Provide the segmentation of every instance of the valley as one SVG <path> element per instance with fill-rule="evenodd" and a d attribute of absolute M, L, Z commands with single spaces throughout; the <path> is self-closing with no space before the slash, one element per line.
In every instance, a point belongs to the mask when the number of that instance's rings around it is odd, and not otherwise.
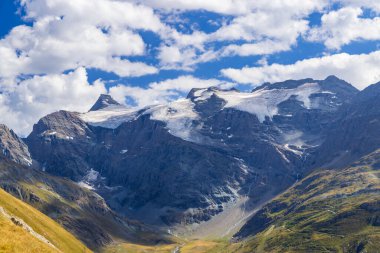
<path fill-rule="evenodd" d="M 380 121 L 380 84 L 375 84 L 360 92 L 348 83 L 332 75 L 323 80 L 304 79 L 264 84 L 250 92 L 220 89 L 215 87 L 191 90 L 186 99 L 180 99 L 169 104 L 155 105 L 137 109 L 126 107 L 107 95 L 101 95 L 88 113 L 60 111 L 45 116 L 36 123 L 30 135 L 22 139 L 3 124 L 0 128 L 0 187 L 32 208 L 37 209 L 59 224 L 60 229 L 82 243 L 87 251 L 110 253 L 125 252 L 209 253 L 278 252 L 373 252 L 379 247 L 380 187 L 379 175 Z M 60 244 L 38 230 L 38 224 L 33 224 L 18 213 L 17 215 L 46 240 L 36 240 L 36 249 L 52 253 Z M 10 208 L 0 218 L 5 228 L 13 225 L 5 220 Z M 61 252 L 84 252 L 79 249 L 61 248 Z M 23 236 L 34 236 L 23 231 Z M 46 247 L 47 241 L 55 247 Z"/>

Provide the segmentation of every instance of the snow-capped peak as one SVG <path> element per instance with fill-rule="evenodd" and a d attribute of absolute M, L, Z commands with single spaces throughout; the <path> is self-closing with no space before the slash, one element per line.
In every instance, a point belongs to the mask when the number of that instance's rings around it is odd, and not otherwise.
<path fill-rule="evenodd" d="M 268 89 L 264 88 L 256 90 L 251 93 L 234 90 L 225 91 L 221 90 L 208 90 L 210 89 L 199 90 L 195 92 L 195 101 L 207 100 L 213 94 L 226 101 L 224 108 L 232 108 L 250 113 L 256 115 L 262 123 L 266 117 L 271 118 L 278 113 L 278 105 L 283 102 L 294 96 L 298 101 L 303 102 L 304 107 L 308 109 L 312 109 L 312 104 L 310 99 L 310 95 L 321 92 L 320 87 L 318 83 L 305 83 L 295 88 L 283 89 Z"/>

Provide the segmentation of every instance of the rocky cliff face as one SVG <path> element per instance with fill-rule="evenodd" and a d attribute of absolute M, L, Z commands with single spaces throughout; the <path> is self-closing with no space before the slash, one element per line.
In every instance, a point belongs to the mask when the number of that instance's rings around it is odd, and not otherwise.
<path fill-rule="evenodd" d="M 0 152 L 6 157 L 12 160 L 17 163 L 29 166 L 32 165 L 32 161 L 27 145 L 11 130 L 6 126 L 1 124 L 0 125 Z"/>
<path fill-rule="evenodd" d="M 313 166 L 343 167 L 358 159 L 364 155 L 368 154 L 380 148 L 380 134 L 378 130 L 380 126 L 380 82 L 365 89 L 358 94 L 348 103 L 340 109 L 334 122 L 326 132 L 326 140 L 320 148 L 313 154 L 314 158 L 310 160 Z"/>
<path fill-rule="evenodd" d="M 38 123 L 34 125 L 32 132 L 25 141 L 28 145 L 33 158 L 38 161 L 42 170 L 57 175 L 70 178 L 78 181 L 89 171 L 91 167 L 86 161 L 87 156 L 94 136 L 89 128 L 89 126 L 78 117 L 78 113 L 61 111 L 51 114 L 41 119 Z"/>
<path fill-rule="evenodd" d="M 100 193 L 114 210 L 154 224 L 164 224 L 193 223 L 207 220 L 224 209 L 226 204 L 242 196 L 248 196 L 255 201 L 260 201 L 263 197 L 280 192 L 295 182 L 305 171 L 305 163 L 311 152 L 324 141 L 326 135 L 324 129 L 335 119 L 340 107 L 349 101 L 358 91 L 350 85 L 334 76 L 323 80 L 309 79 L 262 85 L 250 93 L 213 88 L 192 90 L 187 97 L 166 105 L 153 106 L 138 110 L 120 105 L 109 97 L 101 96 L 95 106 L 88 113 L 82 114 L 61 111 L 47 116 L 40 120 L 26 140 L 33 156 L 41 165 L 43 169 L 56 175 L 67 176 Z"/>

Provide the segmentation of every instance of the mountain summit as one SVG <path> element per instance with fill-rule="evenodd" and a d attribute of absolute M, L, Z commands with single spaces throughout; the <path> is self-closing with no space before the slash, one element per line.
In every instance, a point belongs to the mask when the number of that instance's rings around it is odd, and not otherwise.
<path fill-rule="evenodd" d="M 111 105 L 120 105 L 120 103 L 119 103 L 115 100 L 109 95 L 105 94 L 101 94 L 95 104 L 94 104 L 90 110 L 91 111 L 95 111 L 103 109 Z"/>
<path fill-rule="evenodd" d="M 0 124 L 0 151 L 4 156 L 13 161 L 24 165 L 30 166 L 32 163 L 32 161 L 28 148 L 24 142 L 10 129 L 6 126 L 2 124 Z"/>

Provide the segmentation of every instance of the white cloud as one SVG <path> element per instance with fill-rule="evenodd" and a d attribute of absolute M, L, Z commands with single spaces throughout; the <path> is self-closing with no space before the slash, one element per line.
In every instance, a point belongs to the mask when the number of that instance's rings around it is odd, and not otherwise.
<path fill-rule="evenodd" d="M 357 7 L 361 8 L 361 7 L 369 9 L 375 12 L 380 13 L 380 1 L 374 0 L 359 0 L 361 1 L 355 0 L 335 0 L 338 2 L 348 7 Z"/>
<path fill-rule="evenodd" d="M 163 36 L 165 43 L 160 48 L 158 57 L 163 68 L 192 70 L 197 64 L 210 61 L 224 57 L 234 55 L 246 56 L 255 55 L 264 55 L 289 50 L 291 46 L 296 44 L 298 37 L 307 31 L 309 27 L 306 19 L 308 15 L 314 11 L 323 9 L 327 5 L 327 0 L 299 0 L 267 1 L 261 0 L 255 1 L 239 0 L 235 1 L 229 0 L 222 0 L 220 1 L 137 1 L 140 3 L 149 5 L 155 8 L 160 8 L 167 11 L 172 10 L 178 10 L 183 11 L 199 9 L 222 13 L 227 13 L 235 15 L 229 23 L 225 23 L 216 31 L 211 33 L 207 33 L 195 30 L 190 34 L 182 34 L 173 29 L 166 29 Z M 218 42 L 223 42 L 227 45 L 220 49 L 215 49 Z"/>
<path fill-rule="evenodd" d="M 223 75 L 237 82 L 256 86 L 266 82 L 275 82 L 290 79 L 301 79 L 307 77 L 318 79 L 323 79 L 329 75 L 333 74 L 351 83 L 358 88 L 362 89 L 373 83 L 380 81 L 380 68 L 378 67 L 380 64 L 380 51 L 376 51 L 369 54 L 351 55 L 344 53 L 298 61 L 296 63 L 288 65 L 275 64 L 256 67 L 245 67 L 241 69 L 224 69 L 221 71 Z"/>
<path fill-rule="evenodd" d="M 82 66 L 90 68 L 96 68 L 115 73 L 121 76 L 139 76 L 158 72 L 157 68 L 141 62 L 131 62 L 124 57 L 146 54 L 144 41 L 135 29 L 150 30 L 156 32 L 164 27 L 158 16 L 156 16 L 151 8 L 126 2 L 106 0 L 96 0 L 92 1 L 82 0 L 57 0 L 53 1 L 43 0 L 23 0 L 22 4 L 26 11 L 26 17 L 32 20 L 34 26 L 16 26 L 0 43 L 0 54 L 8 56 L 4 64 L 9 66 L 8 62 L 13 63 L 13 68 L 0 66 L 0 76 L 15 76 L 21 74 L 57 74 L 67 70 L 74 69 Z"/>
<path fill-rule="evenodd" d="M 155 15 L 152 9 L 143 5 L 136 5 L 125 1 L 109 0 L 53 0 L 21 0 L 22 5 L 25 6 L 27 13 L 27 17 L 38 20 L 47 17 L 64 17 L 69 23 L 73 24 L 77 23 L 81 24 L 86 23 L 86 24 L 106 28 L 110 26 L 120 28 L 143 29 L 157 31 L 163 27 L 158 16 Z"/>
<path fill-rule="evenodd" d="M 241 56 L 260 55 L 268 55 L 279 52 L 289 50 L 291 45 L 286 43 L 269 40 L 266 40 L 255 43 L 247 43 L 240 45 L 231 45 L 224 47 L 221 51 L 221 55 L 224 56 L 230 56 L 237 55 Z"/>
<path fill-rule="evenodd" d="M 0 94 L 0 108 L 1 122 L 7 125 L 23 136 L 27 135 L 31 130 L 32 125 L 37 122 L 39 118 L 58 110 L 83 111 L 87 111 L 96 100 L 99 94 L 107 92 L 104 84 L 98 81 L 92 84 L 88 84 L 86 70 L 83 68 L 79 68 L 74 71 L 67 74 L 62 74 L 42 76 L 36 76 L 30 79 L 22 81 Z"/>
<path fill-rule="evenodd" d="M 204 10 L 221 14 L 236 15 L 243 15 L 258 9 L 277 10 L 282 10 L 296 14 L 308 11 L 311 9 L 323 7 L 328 1 L 326 0 L 280 0 L 276 1 L 258 0 L 253 1 L 251 0 L 211 0 L 207 1 L 201 0 L 192 0 L 194 1 L 182 0 L 128 0 L 130 2 L 140 3 L 146 5 L 159 9 L 170 11 L 177 10 L 181 11 L 198 10 Z"/>
<path fill-rule="evenodd" d="M 380 17 L 368 18 L 359 18 L 363 15 L 363 10 L 359 8 L 345 7 L 336 11 L 332 11 L 323 15 L 321 19 L 322 25 L 309 31 L 308 39 L 312 41 L 323 41 L 326 46 L 331 49 L 340 49 L 342 45 L 346 45 L 353 41 L 360 40 L 380 40 Z"/>

